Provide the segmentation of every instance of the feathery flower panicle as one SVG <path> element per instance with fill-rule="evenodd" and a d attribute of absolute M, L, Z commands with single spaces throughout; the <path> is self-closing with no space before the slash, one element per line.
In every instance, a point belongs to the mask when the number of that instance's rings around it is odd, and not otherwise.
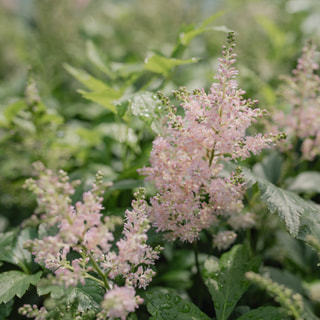
<path fill-rule="evenodd" d="M 143 300 L 136 294 L 135 287 L 146 288 L 151 281 L 155 273 L 151 267 L 158 258 L 162 248 L 158 247 L 154 249 L 147 244 L 147 232 L 150 227 L 146 212 L 148 206 L 144 198 L 143 188 L 135 194 L 136 199 L 132 203 L 132 210 L 125 211 L 125 221 L 121 239 L 115 243 L 118 249 L 115 251 L 111 250 L 114 240 L 113 232 L 117 221 L 110 216 L 102 217 L 102 196 L 103 190 L 102 175 L 98 174 L 91 190 L 84 193 L 82 200 L 73 205 L 70 196 L 74 193 L 74 189 L 66 174 L 61 171 L 58 177 L 38 163 L 36 166 L 38 170 L 38 180 L 29 179 L 25 185 L 37 195 L 38 205 L 38 213 L 43 230 L 53 229 L 57 230 L 55 234 L 45 236 L 40 239 L 29 240 L 25 245 L 35 257 L 35 261 L 41 264 L 55 274 L 55 283 L 67 286 L 75 286 L 79 283 L 85 284 L 86 279 L 92 279 L 107 290 L 102 305 L 100 317 L 107 314 L 110 319 L 117 317 L 125 319 L 128 314 L 136 309 Z M 34 308 L 20 309 L 31 317 L 38 311 Z M 117 287 L 116 277 L 124 280 L 124 286 Z M 71 260 L 69 256 L 71 252 L 78 253 L 78 257 Z M 42 310 L 42 314 L 46 313 Z"/>
<path fill-rule="evenodd" d="M 279 111 L 275 111 L 272 119 L 278 129 L 285 130 L 288 135 L 288 142 L 279 146 L 285 151 L 289 150 L 301 143 L 301 154 L 304 159 L 312 161 L 316 156 L 320 155 L 320 77 L 316 73 L 320 66 L 316 63 L 316 47 L 314 43 L 310 42 L 304 46 L 302 55 L 298 62 L 297 67 L 292 72 L 292 76 L 288 77 L 283 76 L 282 78 L 285 82 L 281 89 L 281 95 L 289 108 L 288 112 Z"/>
<path fill-rule="evenodd" d="M 219 68 L 215 77 L 216 81 L 212 85 L 208 94 L 202 89 L 189 92 L 184 88 L 174 93 L 177 99 L 181 101 L 181 106 L 184 110 L 184 117 L 177 115 L 176 110 L 170 103 L 169 99 L 160 93 L 159 97 L 167 107 L 168 113 L 164 120 L 161 133 L 154 141 L 150 159 L 151 166 L 142 168 L 139 173 L 146 175 L 146 179 L 154 183 L 159 193 L 150 200 L 152 205 L 149 211 L 150 220 L 158 231 L 165 231 L 167 239 L 174 240 L 178 238 L 183 241 L 192 242 L 197 239 L 201 230 L 218 223 L 219 216 L 230 218 L 241 213 L 243 206 L 242 202 L 244 185 L 236 172 L 229 177 L 222 177 L 221 172 L 224 167 L 222 161 L 229 161 L 248 158 L 253 154 L 258 154 L 262 149 L 267 148 L 276 141 L 282 138 L 281 134 L 246 136 L 246 129 L 260 117 L 265 115 L 266 111 L 254 107 L 257 101 L 243 99 L 244 91 L 238 88 L 236 77 L 238 73 L 234 66 L 236 59 L 234 39 L 234 34 L 230 33 L 228 37 L 229 46 L 223 46 L 222 56 L 219 60 Z"/>

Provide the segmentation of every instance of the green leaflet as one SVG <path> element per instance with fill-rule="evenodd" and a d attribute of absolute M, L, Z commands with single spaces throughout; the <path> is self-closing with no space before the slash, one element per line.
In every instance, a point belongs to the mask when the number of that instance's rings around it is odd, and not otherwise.
<path fill-rule="evenodd" d="M 285 320 L 283 313 L 281 313 L 281 309 L 276 307 L 268 306 L 266 307 L 261 307 L 254 310 L 252 310 L 246 313 L 236 320 Z"/>
<path fill-rule="evenodd" d="M 0 303 L 6 303 L 11 300 L 15 296 L 22 297 L 31 284 L 36 285 L 39 280 L 41 276 L 42 272 L 38 272 L 33 275 L 29 275 L 24 273 L 20 271 L 7 271 L 9 272 L 4 272 L 0 274 L 0 284 L 1 282 L 0 291 Z"/>
<path fill-rule="evenodd" d="M 147 308 L 152 316 L 149 320 L 209 320 L 210 318 L 204 313 L 195 305 L 191 302 L 184 299 L 177 295 L 174 290 L 170 289 L 163 289 L 159 290 L 154 290 L 146 293 L 146 297 L 145 300 L 147 304 Z"/>
<path fill-rule="evenodd" d="M 258 270 L 261 261 L 256 257 L 251 259 L 248 246 L 242 245 L 236 245 L 229 251 L 221 256 L 220 261 L 212 257 L 205 261 L 203 274 L 205 281 L 213 300 L 216 313 L 217 320 L 227 320 L 229 316 L 232 312 L 240 298 L 250 285 L 250 282 L 245 277 L 245 272 L 252 270 Z"/>
<path fill-rule="evenodd" d="M 304 200 L 296 194 L 278 187 L 266 180 L 252 173 L 249 169 L 243 168 L 243 172 L 248 188 L 257 183 L 261 194 L 261 198 L 267 205 L 271 213 L 277 212 L 280 217 L 285 223 L 288 231 L 291 235 L 300 239 L 305 240 L 306 235 L 309 233 L 319 238 L 320 234 L 319 226 L 320 218 L 319 219 L 320 211 L 319 206 L 312 202 Z"/>
<path fill-rule="evenodd" d="M 27 228 L 19 232 L 19 230 L 12 231 L 5 233 L 0 234 L 0 249 L 1 247 L 0 256 L 0 261 L 2 261 L 17 265 L 24 271 L 27 273 L 31 270 L 32 258 L 31 253 L 27 250 L 23 248 L 24 243 L 29 239 L 33 239 L 36 235 L 35 229 Z"/>

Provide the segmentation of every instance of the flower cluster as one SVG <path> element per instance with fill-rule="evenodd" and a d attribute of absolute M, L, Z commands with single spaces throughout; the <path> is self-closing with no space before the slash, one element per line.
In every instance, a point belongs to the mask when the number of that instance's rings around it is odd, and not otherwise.
<path fill-rule="evenodd" d="M 282 88 L 281 94 L 288 108 L 287 112 L 280 111 L 276 111 L 272 118 L 277 125 L 277 129 L 285 130 L 288 135 L 288 142 L 280 146 L 285 150 L 289 150 L 301 144 L 301 149 L 302 157 L 307 160 L 313 160 L 316 156 L 320 155 L 320 78 L 315 72 L 320 68 L 316 62 L 316 46 L 310 42 L 303 47 L 303 53 L 301 57 L 298 61 L 297 67 L 292 71 L 293 75 L 289 77 L 283 77 L 285 84 Z"/>
<path fill-rule="evenodd" d="M 284 136 L 280 134 L 259 134 L 252 136 L 246 134 L 247 129 L 256 119 L 265 115 L 266 111 L 254 107 L 256 101 L 243 99 L 244 90 L 239 89 L 235 79 L 238 72 L 233 66 L 236 56 L 234 52 L 234 34 L 230 33 L 228 37 L 229 47 L 223 46 L 223 58 L 219 59 L 219 68 L 209 93 L 203 89 L 190 92 L 183 88 L 174 93 L 184 111 L 184 116 L 178 115 L 175 107 L 171 105 L 169 99 L 161 94 L 159 96 L 167 107 L 169 113 L 164 120 L 161 133 L 154 141 L 150 159 L 151 167 L 144 167 L 140 172 L 150 181 L 154 183 L 159 193 L 151 199 L 152 206 L 149 211 L 150 220 L 158 231 L 165 231 L 168 239 L 173 240 L 179 238 L 184 241 L 191 242 L 198 238 L 200 231 L 218 223 L 219 217 L 236 221 L 234 217 L 241 214 L 244 184 L 238 173 L 233 173 L 228 178 L 222 175 L 224 163 L 229 161 L 248 158 L 252 154 L 258 154 L 262 149 L 267 148 Z M 236 237 L 229 233 L 226 237 L 228 243 Z M 219 247 L 225 247 L 219 239 Z M 247 219 L 251 223 L 253 219 Z"/>
<path fill-rule="evenodd" d="M 113 233 L 115 226 L 118 222 L 110 216 L 103 217 L 101 212 L 103 208 L 101 195 L 103 191 L 102 177 L 99 173 L 91 191 L 83 193 L 83 201 L 73 205 L 70 197 L 75 191 L 66 174 L 61 171 L 58 177 L 38 163 L 37 166 L 39 178 L 37 180 L 29 179 L 25 185 L 34 192 L 38 201 L 38 214 L 41 213 L 42 230 L 50 230 L 40 239 L 29 240 L 26 245 L 35 257 L 35 261 L 43 265 L 54 273 L 57 284 L 68 286 L 75 286 L 79 283 L 84 284 L 86 279 L 90 279 L 106 289 L 105 297 L 101 304 L 102 310 L 98 317 L 118 318 L 125 319 L 130 312 L 134 311 L 143 300 L 136 293 L 134 287 L 146 288 L 155 274 L 151 267 L 158 258 L 160 247 L 154 249 L 147 244 L 147 232 L 150 227 L 146 214 L 147 206 L 142 189 L 135 194 L 136 199 L 132 203 L 132 210 L 125 211 L 125 221 L 121 239 L 116 242 L 116 251 L 112 246 L 115 241 Z M 120 277 L 124 286 L 118 288 L 116 279 Z M 76 258 L 70 259 L 70 252 Z M 52 236 L 52 230 L 57 230 Z"/>

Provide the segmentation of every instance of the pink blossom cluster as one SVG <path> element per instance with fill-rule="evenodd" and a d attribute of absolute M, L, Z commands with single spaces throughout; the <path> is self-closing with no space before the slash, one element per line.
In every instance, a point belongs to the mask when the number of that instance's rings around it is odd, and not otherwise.
<path fill-rule="evenodd" d="M 262 149 L 267 148 L 279 139 L 284 137 L 280 134 L 257 134 L 253 136 L 247 134 L 248 127 L 260 117 L 265 115 L 266 111 L 254 107 L 257 101 L 247 100 L 242 97 L 246 92 L 239 88 L 236 79 L 238 72 L 234 66 L 236 55 L 234 51 L 234 36 L 231 32 L 228 37 L 229 47 L 223 46 L 222 56 L 219 60 L 219 68 L 208 94 L 204 89 L 188 92 L 184 87 L 174 93 L 184 111 L 184 116 L 178 115 L 175 107 L 171 105 L 169 98 L 159 95 L 169 111 L 163 122 L 161 134 L 154 140 L 150 158 L 151 166 L 142 168 L 139 172 L 146 176 L 147 180 L 155 184 L 158 194 L 151 199 L 151 207 L 149 211 L 150 220 L 157 231 L 164 231 L 168 239 L 173 240 L 178 238 L 187 242 L 192 242 L 199 237 L 199 232 L 219 223 L 219 219 L 232 219 L 234 226 L 235 216 L 241 216 L 243 207 L 242 201 L 244 188 L 243 181 L 236 172 L 227 177 L 223 176 L 224 163 L 247 158 L 254 154 L 258 154 Z M 236 237 L 228 235 L 227 241 Z M 218 247 L 223 247 L 221 242 Z"/>
<path fill-rule="evenodd" d="M 310 161 L 320 154 L 320 77 L 316 73 L 320 66 L 316 63 L 316 46 L 311 41 L 304 46 L 302 55 L 298 62 L 296 69 L 293 70 L 293 76 L 283 77 L 285 83 L 282 87 L 281 93 L 288 110 L 284 111 L 275 111 L 272 118 L 278 129 L 285 130 L 288 135 L 288 139 L 287 143 L 281 145 L 283 150 L 289 150 L 301 145 L 300 150 L 303 158 Z"/>
<path fill-rule="evenodd" d="M 154 249 L 147 244 L 147 232 L 150 227 L 146 214 L 147 206 L 142 188 L 135 195 L 136 199 L 132 203 L 132 210 L 125 211 L 125 221 L 121 239 L 116 242 L 117 251 L 111 249 L 115 239 L 113 233 L 115 226 L 119 222 L 111 216 L 103 217 L 101 212 L 103 209 L 101 196 L 103 192 L 102 176 L 98 174 L 91 190 L 83 194 L 83 199 L 73 205 L 70 197 L 75 191 L 66 174 L 62 170 L 57 177 L 51 170 L 44 169 L 43 165 L 37 163 L 38 175 L 38 180 L 28 179 L 25 186 L 32 190 L 37 197 L 38 205 L 38 214 L 41 214 L 40 229 L 45 230 L 58 230 L 52 235 L 46 235 L 39 239 L 29 240 L 26 245 L 35 257 L 35 261 L 43 265 L 54 273 L 57 283 L 67 286 L 75 286 L 79 283 L 85 284 L 85 279 L 90 279 L 95 281 L 106 289 L 105 297 L 101 305 L 102 309 L 100 316 L 105 315 L 110 319 L 118 318 L 125 319 L 128 314 L 136 309 L 143 300 L 137 296 L 134 287 L 145 288 L 151 281 L 155 273 L 151 267 L 159 256 L 160 246 Z M 118 287 L 115 278 L 121 277 L 124 281 L 124 287 Z M 77 253 L 78 257 L 71 260 L 69 256 L 70 252 Z"/>

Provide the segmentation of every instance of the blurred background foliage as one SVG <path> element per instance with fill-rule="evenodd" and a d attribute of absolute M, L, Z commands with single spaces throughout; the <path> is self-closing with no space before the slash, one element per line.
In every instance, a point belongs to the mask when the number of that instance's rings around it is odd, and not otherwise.
<path fill-rule="evenodd" d="M 130 205 L 132 189 L 143 184 L 142 179 L 136 172 L 137 168 L 147 164 L 152 141 L 156 133 L 156 128 L 150 129 L 151 120 L 157 117 L 157 109 L 150 110 L 154 93 L 159 89 L 170 95 L 170 91 L 182 85 L 190 89 L 210 86 L 217 66 L 217 58 L 225 41 L 225 30 L 231 29 L 236 31 L 240 87 L 246 90 L 249 96 L 259 100 L 261 107 L 266 108 L 281 105 L 276 94 L 280 74 L 289 74 L 295 64 L 304 43 L 310 38 L 319 44 L 320 32 L 319 24 L 320 2 L 310 0 L 224 0 L 203 0 L 199 1 L 183 0 L 158 1 L 152 0 L 107 0 L 0 0 L 0 200 L 1 230 L 19 223 L 33 211 L 33 199 L 21 188 L 25 179 L 32 174 L 31 163 L 39 159 L 53 169 L 62 168 L 68 171 L 72 178 L 81 178 L 85 188 L 99 168 L 104 172 L 106 180 L 114 182 L 114 186 L 106 193 L 107 209 L 124 208 Z M 171 64 L 173 59 L 185 59 L 191 63 Z M 161 62 L 156 66 L 150 60 L 153 54 Z M 92 91 L 83 91 L 84 87 Z"/>

